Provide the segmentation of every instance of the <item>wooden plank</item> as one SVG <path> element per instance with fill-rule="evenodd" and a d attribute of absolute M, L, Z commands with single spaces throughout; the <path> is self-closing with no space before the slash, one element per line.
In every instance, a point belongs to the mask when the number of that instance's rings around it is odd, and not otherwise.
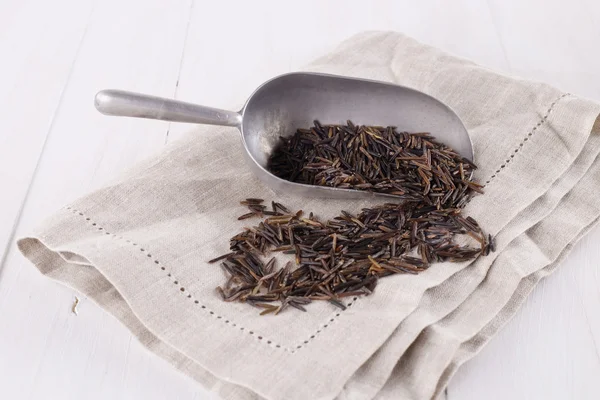
<path fill-rule="evenodd" d="M 91 0 L 74 2 L 2 2 L 0 13 L 0 52 L 2 59 L 0 67 L 0 119 L 3 128 L 0 137 L 0 180 L 6 189 L 2 191 L 2 206 L 0 210 L 0 260 L 4 259 L 5 251 L 10 241 L 47 135 L 62 97 L 64 88 L 69 79 L 73 64 L 84 35 L 91 9 Z M 60 6 L 69 4 L 69 23 L 57 24 L 65 15 Z"/>
<path fill-rule="evenodd" d="M 127 2 L 115 1 L 97 2 L 88 21 L 83 21 L 86 32 L 68 81 L 54 82 L 64 93 L 51 125 L 36 113 L 19 115 L 15 120 L 30 119 L 46 129 L 48 137 L 17 231 L 21 235 L 58 207 L 95 187 L 137 161 L 162 148 L 167 125 L 159 122 L 105 117 L 96 112 L 93 106 L 93 97 L 98 90 L 111 87 L 150 92 L 165 96 L 172 95 L 177 79 L 190 7 L 189 0 L 166 2 L 156 0 Z M 75 293 L 41 276 L 11 247 L 0 281 L 0 313 L 3 327 L 0 331 L 0 375 L 11 379 L 1 379 L 0 398 L 134 398 L 157 399 L 170 398 L 191 399 L 208 396 L 198 385 L 143 348 L 115 319 L 84 298 L 80 301 L 78 317 L 70 313 Z M 74 30 L 82 17 L 57 12 L 52 14 L 40 14 L 40 19 L 49 18 L 51 29 Z M 38 61 L 30 66 L 30 75 L 40 74 L 39 85 L 53 76 L 45 76 L 45 64 Z M 21 112 L 19 107 L 9 107 L 4 110 L 8 115 Z M 45 31 L 35 31 L 33 39 L 42 40 Z M 58 52 L 59 46 L 54 51 L 54 57 L 67 59 L 67 55 Z M 22 65 L 31 60 L 24 54 L 18 57 Z M 35 86 L 32 82 L 29 100 L 35 99 Z M 19 148 L 12 158 L 24 156 L 25 152 Z M 29 13 L 40 11 L 34 3 Z M 31 54 L 36 56 L 41 49 L 33 49 Z"/>

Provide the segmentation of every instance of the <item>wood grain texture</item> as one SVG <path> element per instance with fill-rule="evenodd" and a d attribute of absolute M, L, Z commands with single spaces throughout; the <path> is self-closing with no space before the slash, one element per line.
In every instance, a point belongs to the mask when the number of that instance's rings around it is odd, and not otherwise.
<path fill-rule="evenodd" d="M 353 34 L 366 30 L 397 30 L 494 69 L 552 83 L 568 91 L 600 100 L 600 55 L 596 49 L 600 36 L 600 6 L 594 0 L 461 1 L 305 1 L 301 2 L 157 0 L 59 1 L 55 2 L 7 0 L 0 3 L 0 118 L 4 128 L 0 136 L 0 178 L 10 190 L 0 200 L 0 249 L 7 249 L 0 274 L 0 398 L 120 399 L 127 398 L 162 399 L 209 399 L 212 395 L 143 348 L 116 320 L 82 297 L 75 317 L 71 309 L 76 293 L 42 277 L 16 251 L 13 241 L 58 207 L 100 185 L 192 129 L 189 125 L 104 117 L 93 110 L 93 95 L 102 88 L 122 88 L 220 107 L 239 107 L 256 86 L 274 75 L 297 69 Z M 465 365 L 449 386 L 448 397 L 453 400 L 498 399 L 600 399 L 600 281 L 598 273 L 600 231 L 596 230 L 582 241 L 553 276 L 542 282 L 519 313 L 479 356 Z"/>
<path fill-rule="evenodd" d="M 0 117 L 3 132 L 0 136 L 0 181 L 10 189 L 3 193 L 0 214 L 0 259 L 4 259 L 6 248 L 10 243 L 39 159 L 45 145 L 47 136 L 59 108 L 84 36 L 91 12 L 91 1 L 79 1 L 70 7 L 73 21 L 65 24 L 58 22 L 64 18 L 54 3 L 11 2 L 0 3 L 0 91 Z"/>

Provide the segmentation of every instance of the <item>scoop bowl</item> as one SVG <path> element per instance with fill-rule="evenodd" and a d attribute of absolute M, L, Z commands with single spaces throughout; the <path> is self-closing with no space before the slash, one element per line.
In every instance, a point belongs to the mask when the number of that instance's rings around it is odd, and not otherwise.
<path fill-rule="evenodd" d="M 428 132 L 439 141 L 451 147 L 462 156 L 473 161 L 472 143 L 462 121 L 452 109 L 440 101 L 426 94 L 407 87 L 377 81 L 314 73 L 290 73 L 270 79 L 256 89 L 239 112 L 229 111 L 146 95 L 118 90 L 102 90 L 95 96 L 95 106 L 102 114 L 183 122 L 237 127 L 240 131 L 246 160 L 253 173 L 262 181 L 277 192 L 313 197 L 352 199 L 367 198 L 375 196 L 393 198 L 394 195 L 357 190 L 301 184 L 283 180 L 267 170 L 267 162 L 280 137 L 292 136 L 297 128 L 310 127 L 316 118 L 323 124 L 341 124 L 349 120 L 362 125 L 395 126 L 399 131 L 414 132 Z"/>

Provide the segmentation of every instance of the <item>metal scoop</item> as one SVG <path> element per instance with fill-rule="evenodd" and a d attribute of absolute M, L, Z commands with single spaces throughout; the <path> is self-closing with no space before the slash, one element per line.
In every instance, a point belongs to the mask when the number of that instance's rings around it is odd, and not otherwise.
<path fill-rule="evenodd" d="M 394 195 L 295 183 L 278 178 L 267 170 L 267 162 L 280 137 L 290 136 L 299 128 L 309 127 L 316 118 L 323 124 L 336 124 L 351 120 L 356 124 L 387 126 L 396 126 L 399 131 L 416 132 L 428 132 L 469 160 L 473 159 L 472 145 L 466 129 L 460 119 L 448 106 L 428 95 L 412 89 L 382 82 L 315 73 L 291 73 L 276 77 L 264 83 L 253 93 L 240 112 L 223 110 L 162 98 L 117 90 L 102 90 L 95 96 L 95 107 L 102 113 L 108 115 L 136 117 L 172 121 L 237 127 L 240 131 L 248 164 L 256 176 L 276 191 L 304 196 L 351 199 L 376 196 L 395 197 Z"/>

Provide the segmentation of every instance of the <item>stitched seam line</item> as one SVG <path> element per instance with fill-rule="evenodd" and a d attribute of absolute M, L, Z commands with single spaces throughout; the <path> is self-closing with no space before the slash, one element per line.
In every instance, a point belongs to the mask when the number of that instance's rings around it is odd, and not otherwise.
<path fill-rule="evenodd" d="M 241 332 L 246 332 L 261 343 L 264 343 L 271 347 L 293 354 L 303 348 L 320 334 L 324 330 L 328 328 L 345 310 L 341 310 L 329 319 L 327 323 L 323 324 L 317 329 L 315 333 L 302 343 L 294 348 L 285 347 L 262 336 L 257 334 L 253 331 L 239 325 L 230 319 L 218 314 L 199 302 L 181 283 L 172 273 L 169 269 L 146 249 L 139 244 L 123 236 L 108 231 L 80 210 L 67 206 L 66 209 L 76 215 L 81 217 L 99 233 L 110 237 L 113 239 L 122 241 L 131 245 L 146 254 L 147 258 L 153 261 L 156 266 L 166 273 L 176 287 L 179 287 L 179 293 L 186 296 L 194 305 L 198 305 L 204 311 L 216 319 L 231 327 L 236 328 Z M 358 297 L 354 297 L 345 307 L 350 307 L 357 302 Z"/>
<path fill-rule="evenodd" d="M 525 144 L 533 135 L 537 130 L 540 127 L 546 122 L 549 116 L 554 109 L 555 105 L 562 99 L 566 97 L 572 95 L 569 93 L 564 93 L 551 103 L 548 109 L 542 118 L 538 122 L 526 135 L 515 149 L 513 152 L 485 183 L 485 187 L 510 163 L 517 153 L 523 148 Z"/>
<path fill-rule="evenodd" d="M 340 310 L 337 312 L 330 318 L 329 318 L 327 323 L 321 325 L 309 338 L 305 340 L 300 344 L 295 347 L 294 351 L 297 351 L 305 347 L 322 332 L 326 329 L 333 323 L 337 320 L 336 319 L 346 310 Z M 349 308 L 358 301 L 359 297 L 353 297 L 352 301 L 346 304 L 346 307 Z"/>
<path fill-rule="evenodd" d="M 253 331 L 239 325 L 230 319 L 218 314 L 199 302 L 181 283 L 164 264 L 157 259 L 145 248 L 133 241 L 123 236 L 108 232 L 105 228 L 99 225 L 84 213 L 72 207 L 65 207 L 71 212 L 82 217 L 101 234 L 103 231 L 105 235 L 118 240 L 123 241 L 137 248 L 140 252 L 145 253 L 148 258 L 153 261 L 155 265 L 159 266 L 161 270 L 166 272 L 168 277 L 171 278 L 174 285 L 179 288 L 179 292 L 196 305 L 200 306 L 200 308 L 213 317 L 234 328 L 238 328 L 240 332 L 245 332 L 252 336 L 261 343 L 265 343 L 271 347 L 284 350 L 293 354 L 293 350 L 282 346 L 257 334 Z"/>

